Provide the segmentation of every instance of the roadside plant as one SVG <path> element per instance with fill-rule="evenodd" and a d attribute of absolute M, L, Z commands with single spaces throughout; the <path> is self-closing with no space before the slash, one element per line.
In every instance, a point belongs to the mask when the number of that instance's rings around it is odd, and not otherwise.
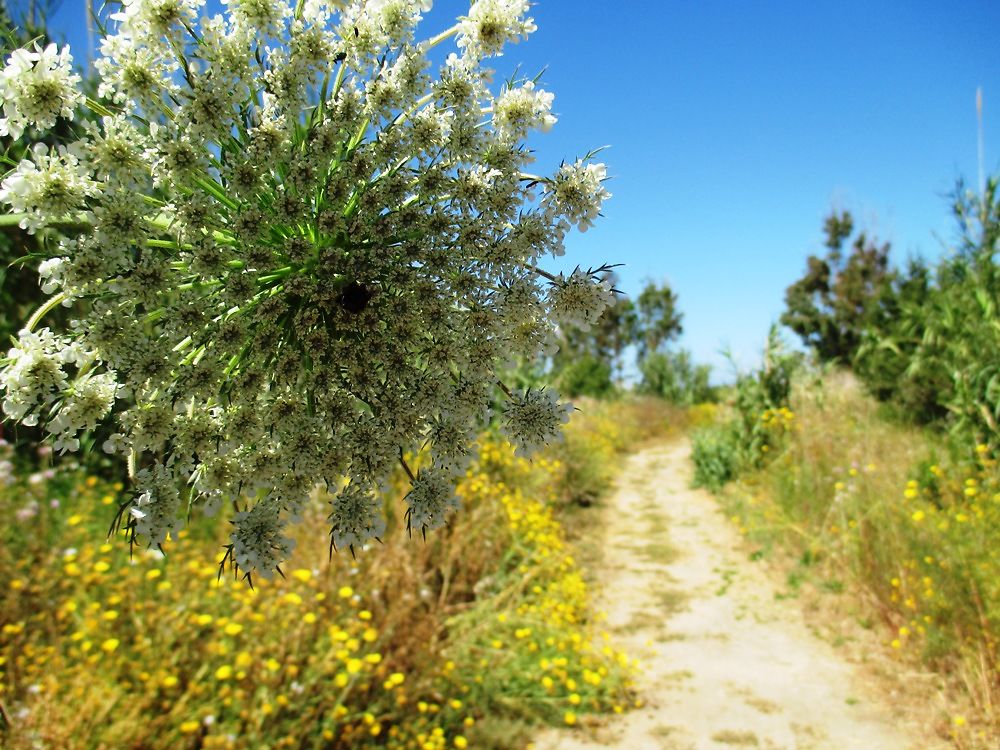
<path fill-rule="evenodd" d="M 406 501 L 409 527 L 421 531 L 440 527 L 456 504 L 452 489 L 499 387 L 507 407 L 498 419 L 520 451 L 530 451 L 558 437 L 569 407 L 547 390 L 507 388 L 494 374 L 512 361 L 551 353 L 557 323 L 593 322 L 613 297 L 600 268 L 556 276 L 538 267 L 545 256 L 562 256 L 568 231 L 591 227 L 607 197 L 605 166 L 586 157 L 561 164 L 551 177 L 529 173 L 528 133 L 553 125 L 552 96 L 534 80 L 511 79 L 492 92 L 485 62 L 536 30 L 525 0 L 476 0 L 454 26 L 420 41 L 416 31 L 430 0 L 282 1 L 226 0 L 224 14 L 205 17 L 203 0 L 125 0 L 102 17 L 98 93 L 85 96 L 67 48 L 34 46 L 11 53 L 0 75 L 0 132 L 18 136 L 73 122 L 77 140 L 53 148 L 37 142 L 0 183 L 0 201 L 11 209 L 1 220 L 47 237 L 38 268 L 42 289 L 53 296 L 29 318 L 0 368 L 4 415 L 13 420 L 46 428 L 59 452 L 79 450 L 83 433 L 101 434 L 104 450 L 126 458 L 133 483 L 115 521 L 133 544 L 159 545 L 195 512 L 211 515 L 225 505 L 233 527 L 224 561 L 246 576 L 271 576 L 293 548 L 286 524 L 299 518 L 312 489 L 321 484 L 332 490 L 331 547 L 360 546 L 385 530 L 378 493 L 401 462 L 413 484 Z M 44 327 L 45 316 L 60 305 L 79 311 L 66 330 Z M 432 63 L 431 50 L 453 41 L 455 50 Z M 424 450 L 427 456 L 412 470 L 403 456 Z M 80 120 L 81 107 L 98 115 L 96 123 Z"/>

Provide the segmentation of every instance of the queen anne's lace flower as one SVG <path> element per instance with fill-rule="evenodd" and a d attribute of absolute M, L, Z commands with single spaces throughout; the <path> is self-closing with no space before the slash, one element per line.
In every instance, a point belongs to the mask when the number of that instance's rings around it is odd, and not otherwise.
<path fill-rule="evenodd" d="M 601 185 L 606 178 L 606 167 L 602 164 L 586 164 L 580 160 L 572 164 L 564 164 L 557 173 L 550 198 L 558 212 L 563 214 L 569 222 L 576 225 L 582 231 L 586 231 L 598 217 L 603 201 L 609 198 L 611 194 Z"/>
<path fill-rule="evenodd" d="M 515 445 L 519 454 L 530 455 L 550 441 L 562 439 L 561 427 L 569 420 L 570 405 L 559 403 L 556 394 L 550 390 L 530 389 L 522 393 L 518 392 L 512 393 L 505 415 L 504 431 Z"/>
<path fill-rule="evenodd" d="M 361 546 L 371 539 L 380 537 L 384 533 L 386 526 L 377 495 L 372 488 L 359 483 L 349 483 L 334 498 L 329 519 L 331 530 L 331 541 L 334 547 L 339 548 Z"/>
<path fill-rule="evenodd" d="M 98 188 L 91 178 L 89 169 L 80 160 L 77 154 L 62 146 L 50 150 L 45 144 L 36 143 L 31 150 L 32 159 L 23 159 L 14 172 L 0 183 L 0 202 L 8 203 L 14 211 L 24 214 L 19 226 L 32 234 L 48 220 L 67 218 L 83 207 L 86 198 L 97 194 Z"/>
<path fill-rule="evenodd" d="M 29 124 L 44 129 L 53 127 L 58 117 L 72 119 L 74 110 L 85 99 L 78 89 L 81 79 L 72 69 L 72 60 L 68 47 L 58 51 L 56 44 L 51 44 L 42 49 L 36 44 L 32 50 L 18 49 L 11 54 L 4 69 L 0 73 L 0 102 L 3 106 L 4 117 L 0 119 L 0 135 L 8 135 L 16 140 Z"/>
<path fill-rule="evenodd" d="M 231 535 L 232 544 L 231 553 L 235 563 L 241 569 L 247 571 L 259 571 L 262 576 L 269 579 L 280 563 L 290 555 L 295 546 L 295 541 L 283 535 L 285 523 L 282 517 L 280 504 L 262 500 L 249 510 L 237 513 L 233 520 L 236 528 Z"/>
<path fill-rule="evenodd" d="M 560 325 L 587 330 L 596 323 L 605 309 L 614 302 L 614 293 L 609 279 L 596 277 L 593 272 L 577 269 L 568 278 L 560 274 L 550 287 L 548 297 L 553 315 Z"/>
<path fill-rule="evenodd" d="M 474 57 L 489 57 L 501 54 L 504 45 L 508 42 L 516 42 L 521 38 L 526 38 L 537 29 L 533 19 L 525 16 L 529 8 L 528 0 L 475 0 L 471 5 L 468 15 L 461 19 L 458 43 L 469 54 Z"/>
<path fill-rule="evenodd" d="M 0 185 L 0 196 L 29 231 L 56 225 L 62 232 L 38 267 L 43 290 L 55 295 L 29 322 L 0 368 L 4 414 L 46 428 L 59 450 L 75 450 L 88 430 L 132 468 L 134 494 L 120 515 L 133 540 L 160 545 L 192 509 L 210 513 L 232 508 L 228 560 L 245 572 L 269 575 L 293 548 L 285 527 L 300 516 L 316 485 L 337 488 L 329 517 L 333 545 L 359 547 L 385 530 L 378 491 L 409 454 L 426 451 L 406 499 L 408 526 L 417 531 L 440 527 L 457 504 L 452 490 L 477 434 L 495 407 L 512 439 L 527 451 L 557 437 L 568 410 L 548 389 L 514 394 L 498 383 L 498 370 L 515 358 L 551 354 L 556 323 L 590 324 L 610 298 L 597 272 L 555 277 L 539 267 L 547 255 L 561 255 L 569 228 L 590 226 L 607 196 L 604 166 L 576 160 L 549 177 L 526 172 L 532 156 L 521 140 L 532 130 L 552 126 L 552 95 L 529 81 L 511 81 L 495 96 L 481 60 L 535 31 L 526 0 L 476 0 L 453 27 L 421 41 L 415 33 L 430 0 L 226 0 L 223 14 L 208 17 L 203 0 L 125 0 L 106 20 L 111 31 L 100 45 L 98 101 L 83 98 L 66 49 L 15 51 L 0 77 L 5 133 L 52 125 L 83 102 L 100 118 L 74 127 L 79 140 L 55 151 L 38 143 Z M 74 301 L 82 312 L 64 335 L 38 328 L 47 310 Z M 458 46 L 435 72 L 428 51 L 451 38 Z"/>
<path fill-rule="evenodd" d="M 451 474 L 436 467 L 421 470 L 413 480 L 411 489 L 406 498 L 408 506 L 407 515 L 408 528 L 431 530 L 439 528 L 445 524 L 449 512 L 459 507 L 458 499 L 455 495 Z"/>
<path fill-rule="evenodd" d="M 505 89 L 494 101 L 493 124 L 499 133 L 515 140 L 523 139 L 531 129 L 538 128 L 547 132 L 558 120 L 551 112 L 554 95 L 542 89 L 535 89 L 534 81 L 526 81 L 520 86 Z"/>

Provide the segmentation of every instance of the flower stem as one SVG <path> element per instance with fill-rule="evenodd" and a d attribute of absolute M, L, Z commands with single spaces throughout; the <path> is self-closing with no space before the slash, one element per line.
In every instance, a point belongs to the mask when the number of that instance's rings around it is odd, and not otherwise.
<path fill-rule="evenodd" d="M 407 475 L 412 484 L 415 480 L 415 474 L 409 466 L 405 459 L 401 448 L 400 447 L 399 459 L 400 463 Z"/>
<path fill-rule="evenodd" d="M 45 315 L 61 303 L 66 299 L 66 292 L 61 292 L 51 298 L 37 310 L 28 320 L 25 327 L 29 332 L 33 331 L 35 327 Z"/>
<path fill-rule="evenodd" d="M 94 112 L 94 113 L 103 117 L 110 117 L 114 116 L 114 112 L 113 112 L 102 104 L 90 97 L 87 97 L 85 101 L 86 106 Z"/>
<path fill-rule="evenodd" d="M 532 264 L 527 264 L 527 267 L 538 275 L 554 283 L 559 283 L 559 278 L 548 272 L 543 270 Z"/>
<path fill-rule="evenodd" d="M 425 51 L 432 49 L 444 41 L 458 33 L 460 26 L 458 23 L 448 29 L 431 38 L 419 46 Z"/>

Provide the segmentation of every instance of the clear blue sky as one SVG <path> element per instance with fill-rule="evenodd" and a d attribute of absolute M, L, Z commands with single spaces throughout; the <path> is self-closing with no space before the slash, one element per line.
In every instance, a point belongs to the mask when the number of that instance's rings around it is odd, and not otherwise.
<path fill-rule="evenodd" d="M 681 343 L 699 359 L 724 367 L 718 351 L 727 344 L 746 365 L 757 360 L 767 328 L 781 314 L 784 288 L 801 274 L 808 253 L 822 250 L 820 224 L 832 205 L 852 211 L 863 227 L 892 243 L 897 261 L 912 253 L 937 257 L 954 230 L 945 196 L 958 176 L 977 182 L 975 87 L 984 90 L 986 170 L 1000 169 L 1000 3 L 995 0 L 815 1 L 743 3 L 719 0 L 656 2 L 538 0 L 532 11 L 540 29 L 528 41 L 512 47 L 496 66 L 502 74 L 519 62 L 526 74 L 547 68 L 541 85 L 556 94 L 555 110 L 560 120 L 551 133 L 533 137 L 541 170 L 605 143 L 613 196 L 596 228 L 570 239 L 567 265 L 620 262 L 621 289 L 635 295 L 645 279 L 668 280 L 679 294 L 686 329 Z M 64 0 L 52 23 L 76 48 L 84 45 L 83 0 Z M 467 1 L 439 1 L 423 26 L 431 33 L 468 6 Z"/>

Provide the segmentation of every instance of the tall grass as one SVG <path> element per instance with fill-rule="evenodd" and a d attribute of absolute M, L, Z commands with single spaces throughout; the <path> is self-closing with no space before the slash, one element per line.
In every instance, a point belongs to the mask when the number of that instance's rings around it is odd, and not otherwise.
<path fill-rule="evenodd" d="M 825 387 L 798 388 L 792 401 L 796 424 L 780 444 L 771 447 L 775 458 L 722 493 L 727 509 L 762 555 L 773 549 L 789 552 L 822 576 L 828 589 L 838 590 L 843 586 L 859 592 L 874 621 L 879 622 L 888 650 L 901 660 L 923 664 L 951 681 L 974 708 L 975 716 L 941 717 L 942 732 L 951 735 L 959 747 L 997 747 L 1000 737 L 997 707 L 1000 696 L 1000 666 L 997 649 L 1000 624 L 1000 474 L 985 445 L 972 463 L 949 459 L 940 436 L 884 420 L 877 405 L 847 376 L 830 380 Z"/>

